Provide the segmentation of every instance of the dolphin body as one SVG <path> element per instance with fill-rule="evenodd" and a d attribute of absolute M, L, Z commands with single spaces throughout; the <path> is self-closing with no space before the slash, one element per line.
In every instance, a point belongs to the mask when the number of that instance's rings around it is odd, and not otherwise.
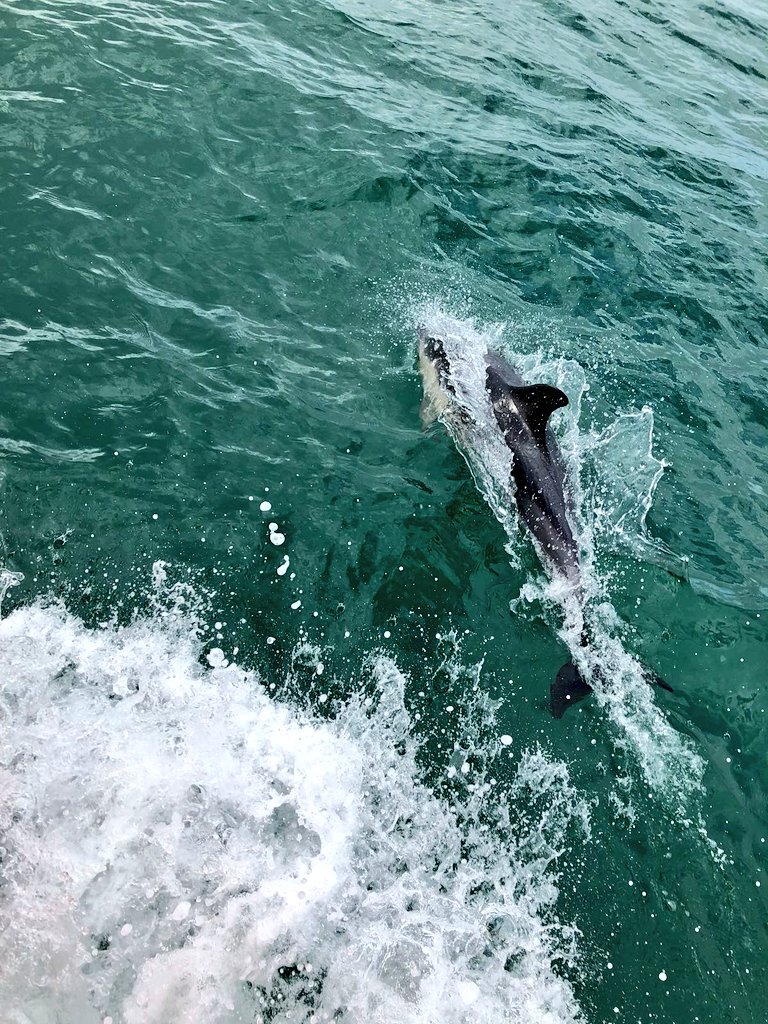
<path fill-rule="evenodd" d="M 580 593 L 579 551 L 569 520 L 570 500 L 562 457 L 548 421 L 553 411 L 568 405 L 569 400 L 562 390 L 547 384 L 527 385 L 512 366 L 498 354 L 489 351 L 486 357 L 486 388 L 497 424 L 512 455 L 512 475 L 519 514 L 536 542 L 543 562 L 553 575 L 561 577 Z"/>
<path fill-rule="evenodd" d="M 576 600 L 582 601 L 579 549 L 570 521 L 573 510 L 573 496 L 568 484 L 563 458 L 548 422 L 552 412 L 569 404 L 568 398 L 562 390 L 547 384 L 527 384 L 511 364 L 496 352 L 488 351 L 485 357 L 485 388 L 496 423 L 512 456 L 511 473 L 517 510 L 532 537 L 540 559 L 552 578 L 560 579 L 569 585 Z M 460 428 L 469 424 L 472 414 L 460 403 L 443 339 L 419 328 L 419 363 L 424 383 L 426 419 L 452 415 Z M 559 719 L 571 705 L 593 692 L 573 662 L 569 660 L 559 671 L 550 689 L 550 705 L 553 716 Z M 650 682 L 671 690 L 668 684 L 653 673 L 648 673 Z M 588 638 L 585 631 L 581 639 L 582 646 L 587 646 Z"/>

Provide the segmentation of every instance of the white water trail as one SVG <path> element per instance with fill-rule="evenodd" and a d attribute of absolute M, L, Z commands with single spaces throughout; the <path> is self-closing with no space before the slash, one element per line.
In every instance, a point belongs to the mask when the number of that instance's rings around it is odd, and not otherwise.
<path fill-rule="evenodd" d="M 582 398 L 588 387 L 583 370 L 574 360 L 548 359 L 541 353 L 514 351 L 514 329 L 507 325 L 479 325 L 473 320 L 455 318 L 434 304 L 417 310 L 416 321 L 444 340 L 458 403 L 471 414 L 470 425 L 447 410 L 442 419 L 468 463 L 477 485 L 508 536 L 507 550 L 513 565 L 520 568 L 521 545 L 530 542 L 518 519 L 510 477 L 511 455 L 497 427 L 485 388 L 486 353 L 491 349 L 506 355 L 527 383 L 545 382 L 560 388 L 569 396 L 570 406 L 556 412 L 551 419 L 564 459 L 573 502 L 572 517 L 580 548 L 583 601 L 574 600 L 567 585 L 538 575 L 525 583 L 518 598 L 510 604 L 513 610 L 537 601 L 562 613 L 559 633 L 580 670 L 594 688 L 595 699 L 613 724 L 616 742 L 633 756 L 648 786 L 684 819 L 692 797 L 700 791 L 705 764 L 686 737 L 675 730 L 656 702 L 653 688 L 646 681 L 642 665 L 624 646 L 620 637 L 624 628 L 594 564 L 597 545 L 622 543 L 639 555 L 654 545 L 644 525 L 664 464 L 652 454 L 653 418 L 651 409 L 623 414 L 601 435 L 578 430 Z M 585 627 L 590 639 L 589 648 L 581 645 Z"/>
<path fill-rule="evenodd" d="M 158 565 L 154 583 L 163 594 L 149 617 L 122 628 L 110 622 L 91 630 L 59 605 L 32 604 L 0 622 L 0 1018 L 14 1024 L 316 1024 L 340 1020 L 355 1024 L 568 1024 L 582 1019 L 571 989 L 554 965 L 575 960 L 577 931 L 556 921 L 557 858 L 588 809 L 572 788 L 566 767 L 535 750 L 524 754 L 503 787 L 480 764 L 509 753 L 485 727 L 476 731 L 472 769 L 441 796 L 422 783 L 403 676 L 391 660 L 376 655 L 360 676 L 359 694 L 323 717 L 271 698 L 257 675 L 216 657 L 212 669 L 202 665 L 191 589 L 168 587 L 165 566 Z"/>

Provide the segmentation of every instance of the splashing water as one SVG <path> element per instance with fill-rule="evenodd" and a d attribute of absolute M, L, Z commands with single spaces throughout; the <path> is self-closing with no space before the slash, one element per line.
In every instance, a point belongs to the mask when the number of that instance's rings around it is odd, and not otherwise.
<path fill-rule="evenodd" d="M 25 579 L 22 573 L 12 571 L 0 566 L 0 612 L 2 609 L 2 603 L 6 593 L 12 587 L 19 585 Z"/>
<path fill-rule="evenodd" d="M 632 753 L 650 787 L 684 814 L 691 797 L 701 789 L 704 764 L 689 742 L 674 729 L 656 703 L 640 662 L 624 648 L 620 635 L 624 626 L 608 598 L 606 584 L 594 566 L 598 544 L 625 545 L 638 555 L 655 547 L 644 523 L 665 464 L 652 454 L 653 416 L 650 408 L 623 414 L 603 433 L 580 432 L 578 425 L 582 399 L 588 387 L 582 368 L 570 359 L 546 359 L 542 353 L 520 353 L 507 340 L 511 331 L 503 325 L 480 326 L 472 320 L 458 319 L 433 305 L 418 309 L 416 320 L 444 339 L 458 401 L 471 415 L 470 425 L 449 413 L 443 419 L 490 507 L 508 535 L 507 550 L 513 565 L 520 568 L 521 527 L 510 483 L 510 453 L 495 422 L 485 389 L 485 355 L 490 348 L 506 354 L 528 383 L 545 382 L 559 387 L 569 395 L 570 405 L 554 414 L 551 420 L 566 464 L 573 504 L 571 513 L 580 543 L 583 601 L 576 601 L 565 584 L 538 576 L 525 582 L 519 597 L 510 604 L 513 610 L 537 601 L 564 614 L 559 634 L 616 730 L 618 743 Z M 585 627 L 592 643 L 586 649 L 581 642 Z M 668 560 L 664 551 L 655 560 Z"/>
<path fill-rule="evenodd" d="M 439 796 L 422 784 L 401 672 L 385 657 L 373 656 L 355 697 L 324 719 L 268 697 L 257 676 L 221 659 L 212 669 L 201 665 L 201 646 L 186 608 L 193 595 L 169 588 L 170 609 L 129 625 L 90 630 L 60 606 L 38 604 L 16 610 L 0 623 L 0 853 L 1 1004 L 6 1021 L 58 1020 L 64 1024 L 184 1024 L 191 1021 L 313 1024 L 341 1019 L 356 1024 L 399 1022 L 562 1024 L 582 1019 L 572 991 L 554 965 L 575 960 L 576 930 L 555 921 L 555 862 L 575 822 L 585 822 L 588 809 L 573 790 L 565 766 L 534 750 L 524 755 L 504 787 L 478 766 Z M 475 734 L 475 766 L 501 755 L 484 725 Z M 164 566 L 156 567 L 156 584 L 166 589 Z"/>
<path fill-rule="evenodd" d="M 689 559 L 672 551 L 658 539 L 650 536 L 646 522 L 656 488 L 669 464 L 655 456 L 653 450 L 654 420 L 652 408 L 645 406 L 639 411 L 623 413 L 601 433 L 584 432 L 579 435 L 582 472 L 593 478 L 590 493 L 592 519 L 590 527 L 597 540 L 613 547 L 623 546 L 639 557 L 658 565 L 680 576 L 687 576 Z"/>

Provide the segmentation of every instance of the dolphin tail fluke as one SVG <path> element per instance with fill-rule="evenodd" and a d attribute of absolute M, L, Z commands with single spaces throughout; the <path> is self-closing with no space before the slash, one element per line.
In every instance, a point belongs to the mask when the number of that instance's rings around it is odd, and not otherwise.
<path fill-rule="evenodd" d="M 573 662 L 569 661 L 561 667 L 550 689 L 550 704 L 553 717 L 560 719 L 569 707 L 586 697 L 592 692 L 592 688 L 584 679 Z"/>
<path fill-rule="evenodd" d="M 559 671 L 550 689 L 550 706 L 553 717 L 560 719 L 569 708 L 593 692 L 592 688 L 583 677 L 573 662 L 569 660 Z M 674 692 L 673 687 L 656 673 L 650 670 L 645 669 L 645 681 L 650 685 L 655 685 L 669 692 Z"/>
<path fill-rule="evenodd" d="M 675 692 L 672 686 L 665 680 L 652 670 L 647 670 L 648 681 L 649 681 L 651 685 L 655 685 L 671 693 Z"/>

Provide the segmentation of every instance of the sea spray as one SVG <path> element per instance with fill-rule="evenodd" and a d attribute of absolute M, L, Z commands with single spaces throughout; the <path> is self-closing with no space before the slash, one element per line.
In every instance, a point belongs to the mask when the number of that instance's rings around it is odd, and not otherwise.
<path fill-rule="evenodd" d="M 0 614 L 2 611 L 2 602 L 8 590 L 12 587 L 18 586 L 24 579 L 24 575 L 19 572 L 15 572 L 0 566 Z"/>
<path fill-rule="evenodd" d="M 259 677 L 219 658 L 205 668 L 197 616 L 184 617 L 195 593 L 168 586 L 165 567 L 157 566 L 156 583 L 171 605 L 121 628 L 113 623 L 91 630 L 57 603 L 18 608 L 0 623 L 0 829 L 2 849 L 0 1003 L 11 1021 L 58 1019 L 62 1024 L 222 1022 L 427 1022 L 563 1024 L 582 1017 L 559 963 L 573 976 L 578 932 L 556 919 L 557 856 L 587 821 L 588 810 L 571 785 L 566 767 L 536 750 L 523 753 L 503 785 L 488 769 L 501 747 L 484 721 L 475 729 L 472 767 L 437 792 L 425 786 L 418 762 L 419 745 L 404 697 L 405 679 L 393 661 L 374 652 L 361 672 L 360 693 L 320 712 L 270 699 Z"/>

